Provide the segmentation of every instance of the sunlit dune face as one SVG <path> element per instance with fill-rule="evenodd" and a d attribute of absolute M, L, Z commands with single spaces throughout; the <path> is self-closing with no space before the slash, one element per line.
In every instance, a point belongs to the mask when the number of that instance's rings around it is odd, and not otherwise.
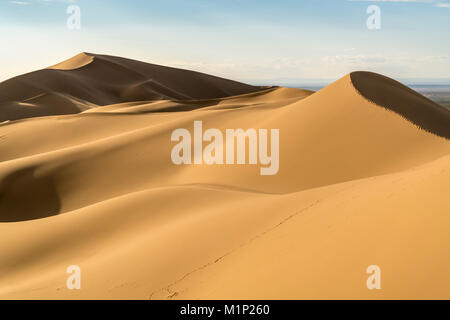
<path fill-rule="evenodd" d="M 94 60 L 94 56 L 90 55 L 86 53 L 80 53 L 72 58 L 52 66 L 51 66 L 46 69 L 61 70 L 73 70 L 81 68 L 89 64 Z"/>

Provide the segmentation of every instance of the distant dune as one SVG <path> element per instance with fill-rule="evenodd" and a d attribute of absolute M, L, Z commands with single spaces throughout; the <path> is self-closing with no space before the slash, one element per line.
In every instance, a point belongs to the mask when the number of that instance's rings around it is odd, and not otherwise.
<path fill-rule="evenodd" d="M 255 299 L 450 299 L 450 279 L 447 275 L 450 264 L 450 140 L 450 111 L 391 79 L 370 72 L 353 72 L 317 92 L 279 87 L 256 87 L 195 72 L 165 67 L 114 57 L 84 53 L 50 68 L 14 78 L 0 84 L 0 120 L 0 127 L 0 298 L 51 299 Z M 280 167 L 277 175 L 263 177 L 255 165 L 174 165 L 171 160 L 171 133 L 178 128 L 192 129 L 195 120 L 202 120 L 205 127 L 224 131 L 230 128 L 275 128 L 280 130 Z M 66 267 L 78 264 L 82 270 L 82 290 L 66 289 Z M 378 264 L 382 271 L 382 290 L 367 290 L 366 267 Z"/>
<path fill-rule="evenodd" d="M 168 99 L 179 99 L 184 100 L 217 98 L 259 91 L 262 87 L 256 87 L 233 81 L 195 72 L 150 64 L 118 57 L 81 53 L 73 58 L 46 69 L 33 72 L 0 83 L 0 121 L 11 120 L 51 115 L 74 114 L 94 107 L 126 102 Z"/>

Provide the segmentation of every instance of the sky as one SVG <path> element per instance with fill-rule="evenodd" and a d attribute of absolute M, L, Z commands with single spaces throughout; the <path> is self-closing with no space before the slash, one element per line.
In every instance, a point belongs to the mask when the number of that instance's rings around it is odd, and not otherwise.
<path fill-rule="evenodd" d="M 115 55 L 148 62 L 194 70 L 255 84 L 278 84 L 292 82 L 312 83 L 337 79 L 352 71 L 363 70 L 377 72 L 396 79 L 450 79 L 450 0 L 248 0 L 21 0 L 14 1 L 0 0 L 0 81 L 58 63 L 82 52 Z M 367 22 L 374 12 L 367 13 L 368 7 L 374 5 L 380 9 L 380 29 L 368 29 Z M 68 28 L 67 23 L 74 11 L 67 13 L 69 6 L 77 6 L 80 11 L 80 29 Z"/>

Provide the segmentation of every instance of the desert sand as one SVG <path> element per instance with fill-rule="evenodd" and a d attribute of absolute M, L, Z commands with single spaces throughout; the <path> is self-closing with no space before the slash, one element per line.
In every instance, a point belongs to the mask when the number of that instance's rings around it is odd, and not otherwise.
<path fill-rule="evenodd" d="M 154 65 L 117 57 L 83 53 L 55 66 L 11 79 L 0 84 L 0 175 L 0 299 L 450 299 L 450 143 L 450 111 L 391 79 L 371 72 L 353 72 L 317 92 L 279 87 L 256 87 L 195 72 Z M 194 120 L 201 120 L 208 128 L 278 128 L 280 132 L 280 167 L 277 175 L 261 176 L 256 166 L 191 165 L 177 166 L 171 162 L 171 132 L 178 128 L 192 128 Z M 68 265 L 79 265 L 82 271 L 82 290 L 67 290 Z M 381 290 L 368 290 L 366 268 L 377 264 L 381 269 Z"/>

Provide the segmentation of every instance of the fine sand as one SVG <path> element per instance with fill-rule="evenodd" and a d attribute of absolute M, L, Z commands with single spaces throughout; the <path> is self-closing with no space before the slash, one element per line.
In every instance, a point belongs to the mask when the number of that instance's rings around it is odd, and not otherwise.
<path fill-rule="evenodd" d="M 122 58 L 84 53 L 55 66 L 11 79 L 0 84 L 0 257 L 0 299 L 376 299 L 450 299 L 450 196 L 450 111 L 391 79 L 370 72 L 353 72 L 317 92 L 279 87 L 256 87 L 195 72 L 159 66 Z M 280 130 L 280 167 L 277 175 L 262 177 L 256 165 L 174 165 L 171 160 L 171 132 L 179 127 L 193 131 L 193 120 L 202 120 L 205 129 L 263 128 Z M 66 267 L 80 265 L 82 273 L 82 290 L 68 290 Z M 377 264 L 381 269 L 381 290 L 368 290 L 366 268 Z"/>

